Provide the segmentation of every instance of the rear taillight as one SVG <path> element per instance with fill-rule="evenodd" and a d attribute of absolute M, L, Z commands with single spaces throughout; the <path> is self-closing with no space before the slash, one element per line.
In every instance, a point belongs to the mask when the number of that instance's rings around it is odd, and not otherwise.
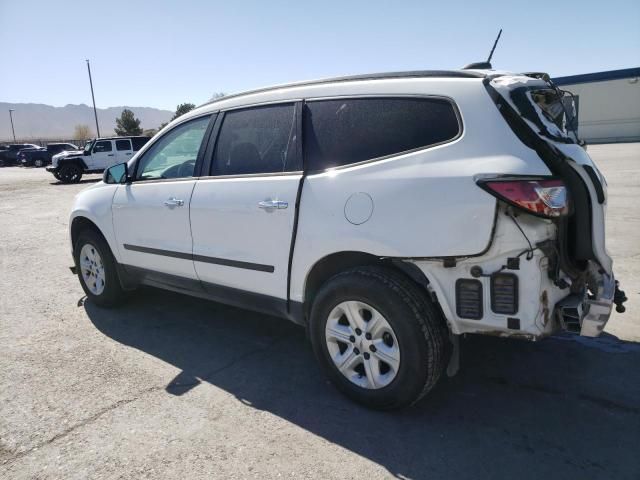
<path fill-rule="evenodd" d="M 568 201 L 567 188 L 561 180 L 555 179 L 497 179 L 495 180 L 483 180 L 477 184 L 483 188 L 491 194 L 508 203 L 535 215 L 552 218 L 568 214 Z"/>

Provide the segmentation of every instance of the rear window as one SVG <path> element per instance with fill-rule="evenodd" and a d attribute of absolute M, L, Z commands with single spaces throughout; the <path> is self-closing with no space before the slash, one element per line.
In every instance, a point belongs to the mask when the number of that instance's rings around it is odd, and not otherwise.
<path fill-rule="evenodd" d="M 306 104 L 303 125 L 304 152 L 307 168 L 311 171 L 351 164 L 401 153 L 442 143 L 456 138 L 460 132 L 460 125 L 453 105 L 449 100 L 434 98 L 357 98 L 349 99 L 311 101 Z"/>
<path fill-rule="evenodd" d="M 223 121 L 217 141 L 213 162 L 213 175 L 230 175 L 272 173 L 300 170 L 296 145 L 296 104 L 277 104 L 226 112 Z"/>
<path fill-rule="evenodd" d="M 126 151 L 131 150 L 131 144 L 130 140 L 126 139 L 128 140 L 116 140 L 116 150 L 119 151 Z"/>

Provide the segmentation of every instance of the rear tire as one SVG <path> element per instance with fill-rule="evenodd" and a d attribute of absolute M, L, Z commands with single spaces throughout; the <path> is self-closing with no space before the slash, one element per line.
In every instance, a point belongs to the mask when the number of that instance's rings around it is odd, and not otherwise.
<path fill-rule="evenodd" d="M 79 235 L 74 247 L 74 259 L 78 277 L 82 287 L 88 298 L 97 305 L 104 307 L 113 307 L 122 303 L 126 297 L 120 283 L 116 267 L 116 262 L 108 245 L 102 236 L 93 230 L 84 230 Z"/>
<path fill-rule="evenodd" d="M 73 183 L 78 183 L 82 177 L 82 169 L 78 164 L 73 163 L 71 164 L 64 164 L 60 166 L 58 174 L 60 178 L 59 179 L 61 182 L 66 184 Z"/>
<path fill-rule="evenodd" d="M 310 335 L 315 354 L 324 372 L 336 387 L 352 400 L 371 408 L 388 410 L 405 407 L 416 403 L 434 387 L 445 369 L 448 355 L 448 330 L 442 314 L 418 286 L 393 269 L 372 266 L 355 268 L 333 276 L 321 289 L 313 304 L 310 322 Z"/>

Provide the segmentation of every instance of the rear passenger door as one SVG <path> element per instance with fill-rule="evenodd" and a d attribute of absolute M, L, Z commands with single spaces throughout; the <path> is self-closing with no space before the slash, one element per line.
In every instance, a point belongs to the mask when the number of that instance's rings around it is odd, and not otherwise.
<path fill-rule="evenodd" d="M 133 153 L 130 139 L 119 139 L 115 141 L 116 149 L 116 155 L 115 160 L 113 164 L 123 163 L 128 161 L 132 157 Z"/>
<path fill-rule="evenodd" d="M 253 308 L 261 309 L 260 302 L 265 302 L 263 310 L 286 306 L 289 258 L 296 215 L 296 202 L 302 174 L 300 134 L 300 115 L 301 103 L 292 102 L 223 111 L 216 122 L 217 141 L 211 141 L 206 155 L 209 160 L 208 175 L 197 181 L 192 198 L 190 211 L 195 269 L 204 287 L 211 295 L 223 297 L 227 303 L 237 303 L 235 295 L 244 290 L 255 294 Z"/>

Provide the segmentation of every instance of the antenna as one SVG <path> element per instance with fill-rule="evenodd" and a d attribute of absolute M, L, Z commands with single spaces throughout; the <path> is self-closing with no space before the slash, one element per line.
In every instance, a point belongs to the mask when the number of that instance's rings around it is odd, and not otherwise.
<path fill-rule="evenodd" d="M 502 30 L 503 29 L 500 29 L 496 39 L 490 52 L 488 59 L 487 58 L 487 63 L 490 63 L 494 52 L 498 42 L 501 36 Z"/>

